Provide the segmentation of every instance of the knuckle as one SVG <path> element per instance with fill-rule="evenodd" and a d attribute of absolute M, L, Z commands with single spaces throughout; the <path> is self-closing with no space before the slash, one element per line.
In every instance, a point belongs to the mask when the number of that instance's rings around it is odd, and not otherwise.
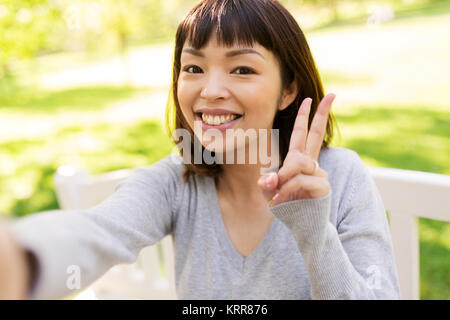
<path fill-rule="evenodd" d="M 287 159 L 288 157 L 290 161 L 294 161 L 298 159 L 300 157 L 301 153 L 300 151 L 296 149 L 293 149 L 288 152 Z"/>
<path fill-rule="evenodd" d="M 322 189 L 327 190 L 329 190 L 331 187 L 328 181 L 326 180 L 325 179 L 322 183 Z"/>
<path fill-rule="evenodd" d="M 296 159 L 303 159 L 305 158 L 305 154 L 299 150 L 296 150 L 295 157 L 296 155 Z"/>
<path fill-rule="evenodd" d="M 328 178 L 328 173 L 324 170 L 322 168 L 318 167 L 317 172 L 319 174 L 316 174 L 320 177 Z"/>
<path fill-rule="evenodd" d="M 292 130 L 299 131 L 306 131 L 306 126 L 302 123 L 296 123 L 298 124 L 294 124 L 294 129 Z"/>
<path fill-rule="evenodd" d="M 322 135 L 323 132 L 321 128 L 317 126 L 311 126 L 309 133 L 310 134 Z"/>
<path fill-rule="evenodd" d="M 298 159 L 298 166 L 301 168 L 306 168 L 308 166 L 309 162 L 307 158 L 306 157 L 302 157 Z"/>
<path fill-rule="evenodd" d="M 285 177 L 287 170 L 287 166 L 285 165 L 283 165 L 278 172 L 278 175 L 279 179 L 283 179 Z"/>
<path fill-rule="evenodd" d="M 305 154 L 298 150 L 293 150 L 292 156 L 293 160 L 294 161 L 296 165 L 300 165 L 304 163 L 305 159 Z"/>
<path fill-rule="evenodd" d="M 299 164 L 302 168 L 306 168 L 310 167 L 313 162 L 313 160 L 309 155 L 303 154 L 299 157 L 298 162 L 299 160 Z"/>

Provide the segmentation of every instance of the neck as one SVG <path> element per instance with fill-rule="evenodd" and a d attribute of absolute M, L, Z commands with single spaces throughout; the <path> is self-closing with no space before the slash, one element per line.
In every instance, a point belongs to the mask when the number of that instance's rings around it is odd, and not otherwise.
<path fill-rule="evenodd" d="M 250 163 L 249 150 L 248 145 L 245 148 L 245 163 L 238 163 L 226 164 L 228 163 L 221 164 L 222 172 L 215 181 L 217 189 L 228 198 L 236 203 L 247 203 L 255 201 L 258 202 L 264 197 L 262 191 L 258 185 L 257 182 L 263 172 L 273 171 L 266 165 L 262 165 L 259 158 L 255 163 Z M 279 156 L 278 149 L 272 149 L 272 138 L 269 130 L 268 138 L 263 143 L 267 143 L 266 151 L 268 154 L 267 156 L 270 161 L 270 167 L 276 166 L 277 162 L 273 158 L 278 158 Z M 226 155 L 224 154 L 222 159 L 226 159 Z M 259 148 L 256 149 L 258 155 L 259 153 Z M 263 161 L 266 163 L 267 159 Z M 259 146 L 259 141 L 257 145 Z"/>
<path fill-rule="evenodd" d="M 257 182 L 260 176 L 260 164 L 222 164 L 222 172 L 216 180 L 216 185 L 222 194 L 226 194 L 230 199 L 236 203 L 243 203 L 243 201 L 249 201 L 260 198 L 261 194 L 262 194 Z"/>

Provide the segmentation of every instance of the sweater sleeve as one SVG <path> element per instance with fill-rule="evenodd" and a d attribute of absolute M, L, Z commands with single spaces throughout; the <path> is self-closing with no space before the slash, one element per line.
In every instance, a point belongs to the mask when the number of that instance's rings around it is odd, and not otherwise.
<path fill-rule="evenodd" d="M 68 278 L 75 270 L 79 271 L 81 291 L 100 277 L 111 267 L 117 264 L 134 262 L 142 248 L 156 243 L 172 231 L 173 217 L 177 201 L 177 190 L 180 186 L 176 170 L 169 165 L 169 161 L 163 159 L 147 168 L 139 168 L 127 179 L 119 184 L 111 196 L 95 207 L 85 210 L 56 210 L 37 213 L 12 221 L 9 230 L 14 239 L 37 259 L 37 276 L 29 295 L 29 299 L 55 299 L 74 294 L 79 290 L 70 290 L 67 284 Z"/>
<path fill-rule="evenodd" d="M 331 201 L 333 189 L 322 198 L 297 200 L 279 204 L 271 208 L 272 213 L 287 226 L 295 238 L 299 250 L 303 257 L 310 280 L 312 299 L 399 299 L 399 288 L 390 234 L 384 206 L 378 191 L 369 172 L 358 155 L 354 153 L 351 172 L 348 178 L 350 182 L 342 195 L 335 195 L 343 200 L 337 215 L 338 219 L 336 227 L 330 220 Z"/>

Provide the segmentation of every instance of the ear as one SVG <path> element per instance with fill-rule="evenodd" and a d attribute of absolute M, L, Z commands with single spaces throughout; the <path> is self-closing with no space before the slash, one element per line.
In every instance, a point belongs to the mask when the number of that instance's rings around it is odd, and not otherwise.
<path fill-rule="evenodd" d="M 284 89 L 282 94 L 281 101 L 278 107 L 278 110 L 283 110 L 289 106 L 295 99 L 298 93 L 299 88 L 298 87 L 298 83 L 296 79 L 294 79 L 288 87 Z"/>

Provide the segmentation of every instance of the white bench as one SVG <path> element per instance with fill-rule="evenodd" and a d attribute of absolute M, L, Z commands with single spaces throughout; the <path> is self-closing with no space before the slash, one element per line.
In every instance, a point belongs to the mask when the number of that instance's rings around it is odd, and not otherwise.
<path fill-rule="evenodd" d="M 419 276 L 419 254 L 418 217 L 426 218 L 450 222 L 450 176 L 424 172 L 386 168 L 368 167 L 380 192 L 384 204 L 390 215 L 390 228 L 399 278 L 402 299 L 419 299 L 420 295 Z"/>
<path fill-rule="evenodd" d="M 370 172 L 379 190 L 386 209 L 389 213 L 390 227 L 400 284 L 402 299 L 419 299 L 419 261 L 417 216 L 445 221 L 450 221 L 450 176 L 415 171 L 369 167 Z M 122 299 L 176 299 L 174 269 L 174 259 L 172 238 L 168 236 L 155 246 L 150 246 L 142 250 L 136 263 L 131 265 L 120 265 L 114 267 L 92 285 L 89 292 L 91 296 L 103 299 L 113 298 Z M 61 166 L 54 177 L 56 192 L 61 209 L 86 209 L 99 203 L 113 193 L 117 184 L 127 178 L 134 171 L 131 169 L 114 171 L 93 177 L 83 170 L 78 168 L 67 166 Z M 161 275 L 161 270 L 165 270 L 166 276 Z"/>

